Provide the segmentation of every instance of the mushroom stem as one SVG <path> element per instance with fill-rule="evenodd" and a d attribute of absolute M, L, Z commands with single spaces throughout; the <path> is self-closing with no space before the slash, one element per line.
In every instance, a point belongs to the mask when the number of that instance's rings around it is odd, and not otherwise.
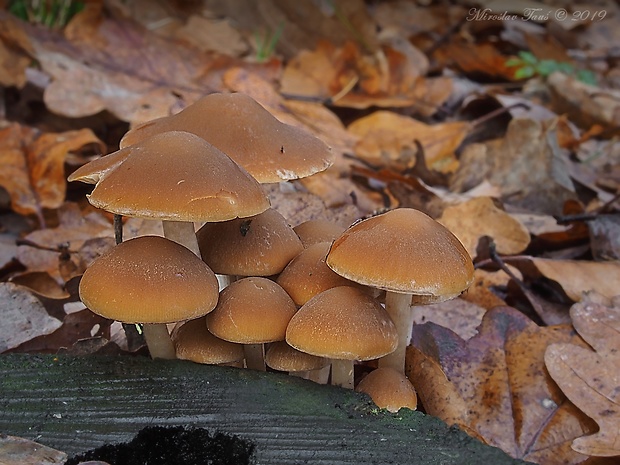
<path fill-rule="evenodd" d="M 414 316 L 411 310 L 411 305 L 412 295 L 387 291 L 386 294 L 386 310 L 396 327 L 398 332 L 398 345 L 395 351 L 379 359 L 378 364 L 379 367 L 390 367 L 395 369 L 404 374 L 406 349 L 410 342 Z"/>
<path fill-rule="evenodd" d="M 196 237 L 194 224 L 193 222 L 173 221 L 162 221 L 164 233 L 164 237 L 180 244 L 184 246 L 201 258 L 201 255 Z"/>
<path fill-rule="evenodd" d="M 353 389 L 354 385 L 354 360 L 332 359 L 331 370 L 331 384 L 337 386 L 349 389 Z"/>
<path fill-rule="evenodd" d="M 151 356 L 154 360 L 156 358 L 167 359 L 176 359 L 176 352 L 168 331 L 166 324 L 160 323 L 156 324 L 143 324 L 143 330 L 144 336 Z"/>
<path fill-rule="evenodd" d="M 330 364 L 320 369 L 307 371 L 306 379 L 313 381 L 319 384 L 327 384 L 329 378 L 330 370 Z"/>
<path fill-rule="evenodd" d="M 266 367 L 264 359 L 264 344 L 244 344 L 244 351 L 246 362 L 246 367 L 250 369 L 262 371 L 266 371 Z"/>

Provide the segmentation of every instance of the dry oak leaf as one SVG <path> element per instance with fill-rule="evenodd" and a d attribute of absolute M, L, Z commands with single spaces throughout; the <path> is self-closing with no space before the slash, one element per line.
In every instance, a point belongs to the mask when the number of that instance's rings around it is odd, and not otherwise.
<path fill-rule="evenodd" d="M 0 173 L 0 183 L 8 192 L 11 198 L 11 206 L 14 211 L 23 215 L 36 214 L 42 222 L 42 208 L 58 208 L 65 199 L 66 185 L 64 166 L 65 158 L 69 152 L 79 150 L 91 144 L 95 145 L 98 151 L 105 152 L 105 146 L 89 128 L 61 133 L 40 133 L 34 129 L 14 123 L 0 131 L 0 163 L 3 167 Z"/>
<path fill-rule="evenodd" d="M 414 166 L 416 149 L 415 140 L 419 141 L 423 148 L 427 167 L 435 171 L 446 173 L 454 171 L 458 165 L 455 155 L 455 151 L 460 145 L 468 134 L 470 126 L 465 122 L 449 122 L 432 125 L 428 125 L 413 118 L 388 111 L 381 110 L 374 112 L 351 123 L 348 127 L 350 133 L 360 138 L 355 147 L 356 155 L 374 165 L 402 169 Z"/>
<path fill-rule="evenodd" d="M 566 342 L 585 347 L 585 343 L 575 334 L 570 325 L 540 327 L 512 307 L 495 307 L 484 315 L 476 336 L 466 342 L 449 329 L 430 323 L 413 326 L 411 345 L 407 349 L 406 373 L 414 385 L 427 412 L 451 424 L 456 424 L 472 435 L 480 438 L 489 444 L 500 448 L 513 457 L 548 465 L 563 464 L 575 464 L 585 460 L 585 456 L 571 449 L 571 442 L 576 438 L 595 431 L 596 425 L 569 401 L 551 379 L 545 370 L 543 357 L 545 348 L 551 343 Z"/>
<path fill-rule="evenodd" d="M 566 260 L 531 257 L 530 261 L 543 276 L 559 283 L 562 288 L 569 298 L 576 302 L 580 301 L 584 292 L 594 291 L 608 298 L 612 297 L 620 293 L 620 261 L 597 262 L 582 260 Z"/>
<path fill-rule="evenodd" d="M 493 239 L 498 253 L 508 255 L 518 254 L 526 249 L 530 242 L 530 235 L 527 229 L 516 219 L 512 217 L 502 209 L 498 207 L 490 197 L 479 197 L 456 205 L 446 207 L 438 221 L 452 231 L 463 244 L 471 256 L 475 258 L 479 239 L 484 236 L 488 236 Z"/>
<path fill-rule="evenodd" d="M 574 327 L 595 351 L 568 343 L 559 343 L 550 345 L 545 352 L 545 362 L 549 373 L 565 394 L 575 405 L 590 417 L 595 420 L 600 430 L 595 434 L 578 438 L 573 441 L 572 448 L 576 451 L 587 455 L 607 457 L 620 456 L 620 295 L 611 300 L 590 293 L 580 302 L 572 306 L 570 311 Z"/>

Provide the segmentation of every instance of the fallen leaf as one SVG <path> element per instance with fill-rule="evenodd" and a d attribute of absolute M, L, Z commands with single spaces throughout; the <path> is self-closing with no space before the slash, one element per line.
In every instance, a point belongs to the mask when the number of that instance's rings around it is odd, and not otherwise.
<path fill-rule="evenodd" d="M 489 271 L 478 268 L 474 270 L 474 281 L 468 289 L 460 298 L 489 310 L 497 306 L 507 306 L 504 298 L 507 292 L 507 288 L 508 284 L 511 279 L 503 270 Z M 519 270 L 509 266 L 510 269 L 517 278 L 522 278 Z"/>
<path fill-rule="evenodd" d="M 27 288 L 11 283 L 0 283 L 0 313 L 3 317 L 2 326 L 3 330 L 0 334 L 0 353 L 13 348 L 37 336 L 51 333 L 61 326 L 61 321 L 48 315 L 43 305 Z"/>
<path fill-rule="evenodd" d="M 593 258 L 598 261 L 607 260 L 616 260 L 620 259 L 620 214 L 613 215 L 600 215 L 587 222 L 590 233 L 590 242 Z M 617 291 L 620 293 L 620 289 Z"/>
<path fill-rule="evenodd" d="M 559 148 L 553 120 L 544 124 L 533 120 L 515 119 L 510 122 L 506 135 L 503 139 L 471 144 L 465 147 L 458 170 L 450 187 L 459 191 L 486 179 L 501 189 L 501 199 L 506 203 L 540 213 L 560 215 L 565 201 L 576 198 L 575 189 L 569 175 L 566 154 Z"/>
<path fill-rule="evenodd" d="M 471 257 L 475 258 L 479 239 L 484 236 L 491 237 L 496 245 L 496 249 L 499 254 L 510 255 L 518 254 L 526 249 L 530 242 L 530 234 L 522 224 L 496 205 L 491 197 L 479 197 L 459 204 L 446 207 L 438 221 L 451 230 L 463 244 L 469 253 Z"/>
<path fill-rule="evenodd" d="M 438 50 L 434 55 L 439 55 L 441 59 L 451 61 L 467 75 L 474 77 L 489 77 L 497 79 L 510 80 L 515 80 L 515 67 L 506 66 L 506 63 L 509 57 L 504 55 L 500 52 L 495 44 L 489 43 L 467 43 L 460 40 L 453 40 L 446 46 Z"/>
<path fill-rule="evenodd" d="M 605 301 L 599 297 L 590 294 L 571 308 L 571 315 L 575 328 L 594 350 L 567 343 L 558 343 L 550 345 L 545 351 L 545 362 L 549 373 L 565 394 L 575 405 L 590 417 L 595 420 L 600 430 L 595 434 L 578 438 L 573 441 L 572 448 L 582 454 L 607 457 L 620 456 L 620 331 L 620 298 L 616 297 L 613 301 Z"/>
<path fill-rule="evenodd" d="M 351 123 L 348 127 L 348 131 L 360 139 L 355 148 L 355 155 L 368 162 L 375 165 L 397 169 L 409 168 L 415 165 L 415 155 L 416 147 L 414 141 L 418 140 L 423 147 L 427 168 L 444 173 L 455 171 L 458 164 L 455 156 L 455 152 L 469 132 L 470 126 L 465 122 L 451 122 L 429 125 L 415 119 L 392 112 L 386 111 L 376 111 Z"/>
<path fill-rule="evenodd" d="M 85 129 L 60 133 L 40 133 L 34 129 L 14 123 L 0 131 L 0 162 L 3 168 L 0 174 L 0 184 L 10 193 L 12 210 L 23 215 L 36 214 L 43 225 L 43 208 L 56 209 L 65 201 L 66 183 L 64 168 L 64 161 L 69 152 L 79 150 L 92 144 L 100 151 L 105 151 L 105 146 L 90 129 Z"/>
<path fill-rule="evenodd" d="M 594 291 L 608 298 L 612 297 L 620 293 L 620 262 L 616 261 L 604 262 L 598 262 L 583 260 L 564 260 L 533 257 L 528 259 L 543 276 L 551 280 L 558 282 L 569 298 L 576 302 L 581 300 L 584 292 Z"/>
<path fill-rule="evenodd" d="M 226 19 L 213 19 L 196 15 L 192 15 L 183 26 L 175 30 L 174 35 L 175 38 L 186 41 L 201 51 L 213 51 L 232 56 L 241 56 L 249 51 L 249 46 L 240 33 L 230 24 L 230 20 Z"/>
<path fill-rule="evenodd" d="M 609 129 L 620 127 L 620 92 L 609 89 L 604 89 L 581 82 L 576 78 L 560 72 L 555 72 L 548 77 L 547 82 L 551 91 L 553 108 L 558 113 L 567 113 L 570 119 L 578 125 L 587 129 L 597 124 Z"/>
<path fill-rule="evenodd" d="M 462 298 L 457 298 L 451 300 L 439 303 L 426 305 L 415 305 L 411 306 L 411 311 L 414 316 L 414 324 L 421 324 L 431 322 L 449 329 L 466 341 L 478 333 L 477 329 L 479 326 L 486 309 L 476 304 Z"/>
<path fill-rule="evenodd" d="M 510 307 L 496 307 L 485 314 L 476 336 L 465 342 L 451 331 L 434 324 L 415 325 L 412 332 L 412 344 L 407 351 L 407 374 L 414 385 L 427 412 L 480 437 L 489 444 L 500 448 L 513 457 L 548 465 L 563 464 L 575 464 L 585 460 L 585 456 L 572 450 L 570 446 L 572 440 L 595 430 L 596 426 L 567 399 L 545 371 L 543 356 L 545 348 L 552 342 L 566 342 L 585 347 L 579 336 L 575 335 L 570 325 L 540 328 L 521 313 Z M 424 374 L 433 378 L 417 382 Z"/>
<path fill-rule="evenodd" d="M 55 465 L 66 462 L 67 454 L 39 443 L 23 438 L 1 434 L 0 437 L 0 463 L 7 465 L 27 465 L 31 464 L 44 465 Z"/>

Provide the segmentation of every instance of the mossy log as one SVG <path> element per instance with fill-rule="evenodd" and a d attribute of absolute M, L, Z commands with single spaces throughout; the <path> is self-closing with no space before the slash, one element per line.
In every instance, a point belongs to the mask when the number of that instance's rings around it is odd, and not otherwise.
<path fill-rule="evenodd" d="M 142 427 L 179 425 L 201 427 L 211 431 L 237 435 L 255 443 L 255 463 L 260 464 L 292 464 L 313 463 L 346 464 L 457 464 L 461 465 L 487 463 L 496 465 L 526 463 L 511 458 L 500 450 L 483 444 L 433 417 L 403 409 L 397 415 L 377 409 L 366 395 L 339 388 L 320 385 L 301 379 L 280 374 L 202 365 L 176 360 L 152 360 L 141 357 L 83 357 L 15 355 L 0 355 L 0 432 L 28 438 L 71 454 L 95 448 L 107 443 L 128 442 Z"/>

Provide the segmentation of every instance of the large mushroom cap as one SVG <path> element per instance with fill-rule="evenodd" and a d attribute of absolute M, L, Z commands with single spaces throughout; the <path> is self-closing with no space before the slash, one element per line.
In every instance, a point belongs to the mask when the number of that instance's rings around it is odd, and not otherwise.
<path fill-rule="evenodd" d="M 99 208 L 121 215 L 173 221 L 223 221 L 235 218 L 256 215 L 269 207 L 269 201 L 260 184 L 226 155 L 200 137 L 187 132 L 174 131 L 156 135 L 119 151 L 127 154 L 112 154 L 107 157 L 114 157 L 120 161 L 107 171 L 103 171 L 89 198 L 90 203 Z"/>
<path fill-rule="evenodd" d="M 175 115 L 168 116 L 144 123 L 129 131 L 121 141 L 121 147 L 127 147 L 153 135 L 168 131 L 187 131 L 199 136 L 227 154 L 261 183 L 272 183 L 306 177 L 326 169 L 333 163 L 333 155 L 328 146 L 315 136 L 299 128 L 280 122 L 263 107 L 249 96 L 240 93 L 226 94 L 213 93 L 202 98 Z"/>
<path fill-rule="evenodd" d="M 427 302 L 436 302 L 453 298 L 457 296 L 470 286 L 473 280 L 473 263 L 467 251 L 455 236 L 446 228 L 425 214 L 415 209 L 400 208 L 358 222 L 345 231 L 332 245 L 326 261 L 327 265 L 337 273 L 353 281 L 366 285 L 398 293 L 419 295 Z"/>
<path fill-rule="evenodd" d="M 286 331 L 286 342 L 298 350 L 314 355 L 333 359 L 356 360 L 369 360 L 379 358 L 392 352 L 397 348 L 398 335 L 393 322 L 378 301 L 357 288 L 346 286 L 340 286 L 325 291 L 312 298 L 298 310 L 291 320 Z"/>
<path fill-rule="evenodd" d="M 79 287 L 80 298 L 90 310 L 104 317 L 128 323 L 168 323 L 200 317 L 212 311 L 218 300 L 218 283 L 214 274 L 205 263 L 189 250 L 174 242 L 159 236 L 142 236 L 124 242 L 116 246 L 93 262 L 83 275 Z"/>

